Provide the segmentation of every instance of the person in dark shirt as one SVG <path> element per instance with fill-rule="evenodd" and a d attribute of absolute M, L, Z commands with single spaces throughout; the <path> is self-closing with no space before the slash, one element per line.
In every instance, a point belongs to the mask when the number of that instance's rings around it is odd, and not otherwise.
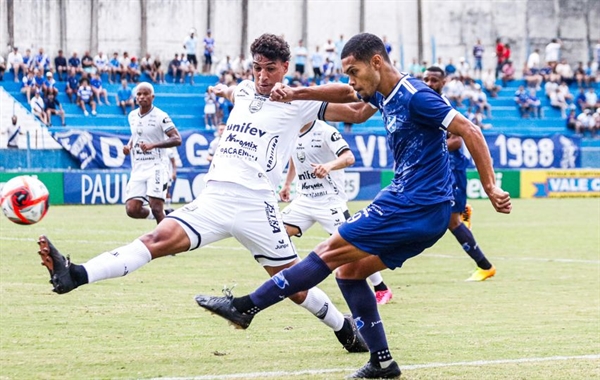
<path fill-rule="evenodd" d="M 67 61 L 63 54 L 63 50 L 59 50 L 57 55 L 54 60 L 54 62 L 55 70 L 58 75 L 58 79 L 59 81 L 63 81 L 63 73 L 66 73 L 68 70 Z"/>
<path fill-rule="evenodd" d="M 60 103 L 53 93 L 49 93 L 47 97 L 44 99 L 45 107 L 45 111 L 47 115 L 48 126 L 52 126 L 52 115 L 59 115 L 61 118 L 62 127 L 66 125 L 65 120 L 65 113 Z"/>

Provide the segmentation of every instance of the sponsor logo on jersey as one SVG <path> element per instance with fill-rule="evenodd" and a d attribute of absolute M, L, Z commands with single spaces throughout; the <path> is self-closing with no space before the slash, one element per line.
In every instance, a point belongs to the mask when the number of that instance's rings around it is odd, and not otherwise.
<path fill-rule="evenodd" d="M 340 133 L 336 131 L 331 136 L 331 141 L 333 142 L 340 141 L 338 140 L 342 139 L 342 135 Z"/>
<path fill-rule="evenodd" d="M 289 247 L 289 243 L 284 243 L 286 242 L 282 239 L 283 240 L 279 240 L 278 243 L 275 248 L 276 250 L 285 249 Z"/>
<path fill-rule="evenodd" d="M 281 231 L 275 210 L 276 210 L 274 205 L 267 203 L 269 202 L 264 202 L 265 204 L 265 210 L 267 218 L 267 220 L 274 234 L 277 233 L 281 232 Z"/>
<path fill-rule="evenodd" d="M 169 118 L 168 116 L 164 118 L 162 122 L 163 124 L 167 124 L 172 123 L 172 119 L 171 121 L 170 116 Z"/>
<path fill-rule="evenodd" d="M 298 179 L 302 181 L 306 181 L 312 179 L 316 179 L 317 177 L 315 173 L 308 170 L 307 170 L 302 173 L 298 175 Z M 302 160 L 301 162 L 303 162 Z"/>
<path fill-rule="evenodd" d="M 272 280 L 276 285 L 278 287 L 281 289 L 283 289 L 287 286 L 289 286 L 289 282 L 287 280 L 284 276 L 283 272 L 279 272 L 271 278 Z"/>
<path fill-rule="evenodd" d="M 310 190 L 314 191 L 318 189 L 323 189 L 324 187 L 325 186 L 321 183 L 307 184 L 309 183 L 303 182 L 301 188 L 303 190 Z"/>
<path fill-rule="evenodd" d="M 255 127 L 252 127 L 252 123 L 245 123 L 241 124 L 228 124 L 226 130 L 235 132 L 246 133 L 255 136 L 263 137 L 267 132 Z"/>
<path fill-rule="evenodd" d="M 328 303 L 326 302 L 321 309 L 318 310 L 315 314 L 316 317 L 322 320 L 324 319 L 328 311 Z"/>
<path fill-rule="evenodd" d="M 237 138 L 237 134 L 230 134 L 226 137 L 225 141 L 230 142 L 237 144 L 242 148 L 250 150 L 255 152 L 257 150 L 257 146 L 258 145 L 253 142 L 249 141 L 245 141 Z"/>
<path fill-rule="evenodd" d="M 278 162 L 277 161 L 277 145 L 279 141 L 279 136 L 273 136 L 269 142 L 267 146 L 267 151 L 266 149 L 267 154 L 266 167 L 266 172 L 269 172 L 275 168 Z"/>

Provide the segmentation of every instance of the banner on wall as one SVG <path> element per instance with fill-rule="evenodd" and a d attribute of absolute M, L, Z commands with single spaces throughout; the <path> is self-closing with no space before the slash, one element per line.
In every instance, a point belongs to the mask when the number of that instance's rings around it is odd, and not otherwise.
<path fill-rule="evenodd" d="M 524 198 L 556 198 L 579 197 L 600 197 L 600 170 L 596 169 L 582 169 L 578 170 L 555 170 L 549 171 L 525 170 L 521 172 L 521 196 Z"/>

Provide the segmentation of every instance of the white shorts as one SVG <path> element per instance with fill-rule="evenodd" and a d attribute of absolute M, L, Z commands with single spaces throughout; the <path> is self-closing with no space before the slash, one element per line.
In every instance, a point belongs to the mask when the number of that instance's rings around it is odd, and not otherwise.
<path fill-rule="evenodd" d="M 184 228 L 191 242 L 189 250 L 193 250 L 224 239 L 229 237 L 233 237 L 249 250 L 257 262 L 263 266 L 279 266 L 287 264 L 297 259 L 297 254 L 286 232 L 274 192 L 262 190 L 252 190 L 237 184 L 226 182 L 209 181 L 203 191 L 194 201 L 171 213 L 166 217 L 176 220 Z"/>
<path fill-rule="evenodd" d="M 138 198 L 147 202 L 149 197 L 151 197 L 165 200 L 168 183 L 168 176 L 167 172 L 162 165 L 157 165 L 152 168 L 141 173 L 132 173 L 127 185 L 126 192 L 126 200 Z"/>
<path fill-rule="evenodd" d="M 344 221 L 350 217 L 346 201 L 335 196 L 327 197 L 312 198 L 302 195 L 298 195 L 282 212 L 283 219 L 285 224 L 299 229 L 299 233 L 295 236 L 299 237 L 315 223 L 319 223 L 329 234 L 333 234 Z"/>

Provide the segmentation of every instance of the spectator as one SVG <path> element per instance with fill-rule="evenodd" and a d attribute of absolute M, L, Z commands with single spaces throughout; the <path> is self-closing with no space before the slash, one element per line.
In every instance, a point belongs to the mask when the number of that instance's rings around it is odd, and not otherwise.
<path fill-rule="evenodd" d="M 333 43 L 331 39 L 327 39 L 327 41 L 324 45 L 323 47 L 324 53 L 326 59 L 328 58 L 330 62 L 334 63 L 337 56 L 336 53 L 335 45 Z"/>
<path fill-rule="evenodd" d="M 93 57 L 91 56 L 89 51 L 85 51 L 84 55 L 81 59 L 81 62 L 82 70 L 90 76 L 96 72 L 96 66 L 95 68 Z"/>
<path fill-rule="evenodd" d="M 596 63 L 598 72 L 599 70 L 600 72 L 600 39 L 598 39 L 598 43 L 595 45 L 594 50 L 594 56 Z"/>
<path fill-rule="evenodd" d="M 515 103 L 517 104 L 518 108 L 521 118 L 528 118 L 530 110 L 529 97 L 523 86 L 519 86 L 518 90 L 515 92 L 514 97 Z"/>
<path fill-rule="evenodd" d="M 464 89 L 464 85 L 456 76 L 451 78 L 451 79 L 444 88 L 446 96 L 451 103 L 455 107 L 462 107 L 462 102 Z"/>
<path fill-rule="evenodd" d="M 343 34 L 340 34 L 339 40 L 335 42 L 335 47 L 337 55 L 335 61 L 336 73 L 340 74 L 342 73 L 341 54 L 346 42 L 344 38 Z M 391 52 L 391 44 L 389 48 Z M 388 46 L 387 45 L 386 48 L 386 52 L 388 48 Z M 389 55 L 389 50 L 388 53 Z"/>
<path fill-rule="evenodd" d="M 319 83 L 323 74 L 321 67 L 322 69 L 324 63 L 323 59 L 323 55 L 319 52 L 319 45 L 315 46 L 315 51 L 311 56 L 311 63 L 313 71 L 313 75 L 316 82 Z"/>
<path fill-rule="evenodd" d="M 56 56 L 54 60 L 54 64 L 55 70 L 58 76 L 58 80 L 62 82 L 63 80 L 63 74 L 66 74 L 68 71 L 67 61 L 63 54 L 63 50 L 58 50 L 58 55 Z"/>
<path fill-rule="evenodd" d="M 523 80 L 525 81 L 528 88 L 532 88 L 537 90 L 541 89 L 541 84 L 543 80 L 543 77 L 539 74 L 537 73 L 537 69 L 530 69 L 526 63 L 523 68 Z"/>
<path fill-rule="evenodd" d="M 475 109 L 481 110 L 482 114 L 486 114 L 488 119 L 492 117 L 492 106 L 488 103 L 486 94 L 482 91 L 481 85 L 475 83 L 475 88 L 476 90 L 472 97 Z"/>
<path fill-rule="evenodd" d="M 57 87 L 56 86 L 56 82 L 53 76 L 52 72 L 48 71 L 46 74 L 46 78 L 42 86 L 42 90 L 43 92 L 44 98 L 48 97 L 50 94 L 57 95 L 59 91 Z"/>
<path fill-rule="evenodd" d="M 197 51 L 197 40 L 195 37 L 195 29 L 191 29 L 189 33 L 189 37 L 184 40 L 183 46 L 186 52 L 187 58 L 191 66 L 194 72 L 198 67 L 198 62 L 196 53 Z"/>
<path fill-rule="evenodd" d="M 61 125 L 66 127 L 65 118 L 65 113 L 60 103 L 53 93 L 49 93 L 46 99 L 44 99 L 46 116 L 47 118 L 48 126 L 52 126 L 52 115 L 56 115 L 60 116 L 61 120 Z"/>
<path fill-rule="evenodd" d="M 110 69 L 109 62 L 109 60 L 106 54 L 100 51 L 93 59 L 93 63 L 96 69 L 101 75 L 105 73 L 109 73 Z"/>
<path fill-rule="evenodd" d="M 35 66 L 33 64 L 34 61 L 32 56 L 31 55 L 31 51 L 30 49 L 26 49 L 25 53 L 23 56 L 23 63 L 25 67 L 26 70 L 33 69 L 35 69 Z"/>
<path fill-rule="evenodd" d="M 382 41 L 384 44 L 386 51 L 388 55 L 390 54 L 392 50 L 392 46 L 387 39 L 387 36 L 382 36 Z"/>
<path fill-rule="evenodd" d="M 482 45 L 480 38 L 479 40 L 478 38 L 476 43 L 473 47 L 474 71 L 474 77 L 477 78 L 481 78 L 482 72 L 482 63 L 483 55 L 485 50 L 483 44 Z"/>
<path fill-rule="evenodd" d="M 573 82 L 574 78 L 574 73 L 571 67 L 568 63 L 566 59 L 562 59 L 559 63 L 557 63 L 555 67 L 555 71 L 560 77 L 560 81 L 566 82 L 568 86 L 569 85 Z"/>
<path fill-rule="evenodd" d="M 506 87 L 508 82 L 513 80 L 515 79 L 514 74 L 515 76 L 515 69 L 513 65 L 512 61 L 508 60 L 506 63 L 502 68 L 502 82 L 504 87 Z"/>
<path fill-rule="evenodd" d="M 443 63 L 442 57 L 438 57 L 436 63 L 433 63 L 432 66 L 438 67 L 445 71 L 445 65 Z"/>
<path fill-rule="evenodd" d="M 539 49 L 535 49 L 529 56 L 527 62 L 527 68 L 531 69 L 532 70 L 536 70 L 540 68 L 540 60 Z"/>
<path fill-rule="evenodd" d="M 550 93 L 550 102 L 552 107 L 557 108 L 560 110 L 562 118 L 566 118 L 566 111 L 568 107 L 568 104 L 563 94 L 560 89 L 561 88 L 556 88 L 555 92 Z"/>
<path fill-rule="evenodd" d="M 504 64 L 504 53 L 505 47 L 503 43 L 501 42 L 501 38 L 497 38 L 496 41 L 496 45 L 495 49 L 497 62 L 496 70 L 495 72 L 496 78 L 499 78 L 502 71 L 502 68 Z"/>
<path fill-rule="evenodd" d="M 329 57 L 325 57 L 325 62 L 323 66 L 323 76 L 327 82 L 333 81 L 335 78 L 335 68 L 334 63 Z"/>
<path fill-rule="evenodd" d="M 106 105 L 110 105 L 108 98 L 108 94 L 107 89 L 103 88 L 103 84 L 100 73 L 98 71 L 93 74 L 90 83 L 94 95 L 95 95 L 98 105 L 102 105 L 100 98 L 103 95 L 105 102 Z"/>
<path fill-rule="evenodd" d="M 558 87 L 566 101 L 570 104 L 573 100 L 573 96 L 570 91 L 569 87 L 566 82 L 564 82 L 564 81 L 560 83 L 559 87 Z"/>
<path fill-rule="evenodd" d="M 600 129 L 600 108 L 598 108 L 594 114 L 593 114 L 595 122 L 595 130 L 597 133 Z"/>
<path fill-rule="evenodd" d="M 579 121 L 578 121 L 575 109 L 571 109 L 566 119 L 566 123 L 567 129 L 571 130 L 576 132 L 580 130 Z"/>
<path fill-rule="evenodd" d="M 577 118 L 578 124 L 576 124 L 576 133 L 582 135 L 583 135 L 586 130 L 590 131 L 592 137 L 595 137 L 596 133 L 596 119 L 594 115 L 590 109 L 585 109 Z"/>
<path fill-rule="evenodd" d="M 504 48 L 502 56 L 503 62 L 502 64 L 504 65 L 510 61 L 511 61 L 511 54 L 512 52 L 509 44 L 507 42 L 504 46 Z"/>
<path fill-rule="evenodd" d="M 45 112 L 45 106 L 44 101 L 41 96 L 40 91 L 35 91 L 35 94 L 33 98 L 31 98 L 30 103 L 31 111 L 43 124 L 47 126 L 48 124 L 47 114 Z"/>
<path fill-rule="evenodd" d="M 158 57 L 152 60 L 152 69 L 150 75 L 153 79 L 154 80 L 164 84 L 165 82 L 165 73 L 161 66 L 162 65 L 161 61 Z"/>
<path fill-rule="evenodd" d="M 600 107 L 600 103 L 598 101 L 598 96 L 595 91 L 593 87 L 589 87 L 587 92 L 585 94 L 585 102 L 586 108 L 588 108 L 592 110 L 593 111 L 599 108 Z"/>
<path fill-rule="evenodd" d="M 70 67 L 69 69 L 69 73 L 66 79 L 67 82 L 66 87 L 66 93 L 69 99 L 70 103 L 73 103 L 73 96 L 77 97 L 77 92 L 79 88 L 79 81 L 76 75 L 76 68 L 74 67 Z"/>
<path fill-rule="evenodd" d="M 562 42 L 559 39 L 553 38 L 549 44 L 545 48 L 545 59 L 547 63 L 550 67 L 554 68 L 558 62 L 560 57 L 560 51 Z"/>
<path fill-rule="evenodd" d="M 146 75 L 150 77 L 154 83 L 156 83 L 156 79 L 152 77 L 151 72 L 152 74 L 152 68 L 153 60 L 150 53 L 146 53 L 140 60 L 140 70 L 142 74 L 142 75 Z"/>
<path fill-rule="evenodd" d="M 131 106 L 131 111 L 133 111 L 135 105 L 134 103 L 134 99 L 132 91 L 128 85 L 127 79 L 123 78 L 121 81 L 121 86 L 117 92 L 116 98 L 117 100 L 117 105 L 121 107 L 124 115 L 127 115 L 127 106 Z"/>
<path fill-rule="evenodd" d="M 5 72 L 6 68 L 6 64 L 3 56 L 1 54 L 0 56 L 0 81 L 4 80 L 3 79 L 3 76 Z"/>
<path fill-rule="evenodd" d="M 129 76 L 130 80 L 133 84 L 138 82 L 141 75 L 141 72 L 139 64 L 137 61 L 136 57 L 131 57 L 131 59 L 128 66 L 127 67 L 127 75 Z"/>
<path fill-rule="evenodd" d="M 459 63 L 457 68 L 457 72 L 460 78 L 463 82 L 469 81 L 470 79 L 470 67 L 468 63 L 466 61 L 464 57 L 460 57 L 459 59 Z"/>
<path fill-rule="evenodd" d="M 419 63 L 417 59 L 418 58 L 413 58 L 412 61 L 411 65 L 409 67 L 409 74 L 416 78 L 421 78 L 422 76 L 422 67 Z"/>
<path fill-rule="evenodd" d="M 216 116 L 217 110 L 217 103 L 215 94 L 211 92 L 206 92 L 204 98 L 205 102 L 204 111 L 204 120 L 206 129 L 215 129 L 217 124 Z"/>
<path fill-rule="evenodd" d="M 97 116 L 96 109 L 96 103 L 93 98 L 93 91 L 91 87 L 87 78 L 81 78 L 80 85 L 77 92 L 77 103 L 81 108 L 85 116 L 89 116 L 89 112 L 87 110 L 86 105 L 90 104 L 91 110 L 92 115 Z"/>
<path fill-rule="evenodd" d="M 68 61 L 68 66 L 69 68 L 73 68 L 75 69 L 77 73 L 82 73 L 83 71 L 81 64 L 81 60 L 78 58 L 77 53 L 78 52 L 74 51 Z"/>
<path fill-rule="evenodd" d="M 195 70 L 193 64 L 191 64 L 188 60 L 186 55 L 182 54 L 181 55 L 182 58 L 180 62 L 181 77 L 182 77 L 180 82 L 185 83 L 185 77 L 188 76 L 190 77 L 190 84 L 194 86 L 194 76 Z M 227 59 L 229 59 L 229 56 L 227 56 Z"/>
<path fill-rule="evenodd" d="M 173 60 L 169 63 L 169 72 L 173 79 L 173 83 L 177 83 L 177 78 L 180 77 L 180 80 L 183 81 L 183 75 L 184 77 L 182 70 L 180 69 L 181 63 L 180 59 L 179 58 L 179 54 L 176 53 Z"/>
<path fill-rule="evenodd" d="M 490 124 L 483 123 L 483 119 L 484 117 L 481 111 L 482 110 L 475 110 L 475 112 L 471 112 L 468 114 L 468 118 L 473 124 L 477 126 L 483 130 L 486 130 L 492 128 L 492 125 Z"/>
<path fill-rule="evenodd" d="M 579 112 L 583 112 L 587 105 L 586 99 L 585 90 L 582 86 L 581 88 L 580 86 L 578 94 L 575 98 L 574 103 L 578 111 Z"/>
<path fill-rule="evenodd" d="M 212 69 L 212 65 L 213 61 L 212 59 L 214 52 L 215 41 L 211 34 L 211 30 L 209 29 L 206 34 L 203 40 L 204 46 L 204 60 L 203 73 L 210 73 Z"/>
<path fill-rule="evenodd" d="M 240 54 L 232 63 L 232 65 L 233 75 L 237 78 L 243 78 L 246 73 L 247 72 L 251 71 L 252 60 L 246 59 L 244 54 Z"/>
<path fill-rule="evenodd" d="M 544 86 L 544 90 L 547 97 L 550 98 L 552 94 L 553 93 L 557 90 L 559 85 L 557 81 L 553 80 L 550 80 L 546 82 Z"/>
<path fill-rule="evenodd" d="M 36 88 L 33 70 L 29 70 L 22 80 L 21 88 L 20 92 L 26 95 L 27 101 L 29 104 L 32 97 L 32 92 L 34 92 Z"/>
<path fill-rule="evenodd" d="M 301 38 L 298 42 L 298 45 L 295 50 L 295 72 L 299 72 L 302 76 L 305 72 L 305 66 L 307 58 L 308 53 L 307 48 L 303 45 L 303 41 Z"/>
<path fill-rule="evenodd" d="M 537 96 L 535 89 L 529 89 L 528 94 L 527 102 L 529 111 L 533 114 L 533 117 L 539 118 L 543 118 L 543 114 L 541 106 L 541 102 L 539 98 Z"/>
<path fill-rule="evenodd" d="M 33 57 L 33 64 L 37 69 L 42 71 L 43 72 L 51 71 L 50 59 L 49 58 L 47 54 L 45 54 L 44 49 L 40 47 L 37 54 Z"/>
<path fill-rule="evenodd" d="M 114 83 L 115 83 L 117 79 L 117 75 L 118 73 L 120 79 L 122 79 L 123 73 L 122 68 L 119 57 L 118 52 L 114 52 L 113 54 L 113 58 L 109 61 L 109 83 L 113 84 Z"/>
<path fill-rule="evenodd" d="M 592 61 L 588 61 L 588 62 L 584 70 L 585 70 L 585 82 L 587 86 L 593 85 L 597 81 L 596 79 L 596 75 L 595 71 L 599 71 L 598 79 L 599 77 L 600 79 L 600 69 L 598 65 L 595 69 L 593 66 L 598 64 Z"/>
<path fill-rule="evenodd" d="M 453 61 L 452 58 L 450 58 L 448 64 L 446 65 L 444 69 L 447 77 L 450 78 L 454 77 L 454 76 L 456 72 L 457 71 L 456 66 L 453 65 Z"/>
<path fill-rule="evenodd" d="M 8 128 L 7 148 L 14 149 L 19 149 L 18 141 L 19 135 L 23 134 L 20 124 L 18 124 L 18 119 L 16 115 L 13 115 L 11 119 L 11 123 Z"/>
<path fill-rule="evenodd" d="M 26 66 L 24 63 L 22 55 L 18 51 L 18 47 L 13 47 L 12 52 L 8 54 L 7 61 L 9 68 L 13 73 L 14 77 L 14 82 L 20 82 L 19 74 L 22 70 L 24 78 L 27 74 Z M 28 101 L 29 103 L 29 96 Z"/>
<path fill-rule="evenodd" d="M 491 97 L 495 98 L 502 87 L 496 84 L 496 79 L 494 73 L 492 69 L 488 69 L 486 73 L 484 75 L 483 73 L 482 82 L 485 89 L 489 93 Z"/>
<path fill-rule="evenodd" d="M 121 78 L 128 75 L 129 73 L 129 69 L 131 62 L 128 52 L 124 52 L 123 55 L 119 61 L 121 69 Z"/>
<path fill-rule="evenodd" d="M 43 74 L 43 70 L 41 70 L 34 68 L 33 70 L 35 75 L 34 76 L 34 84 L 36 89 L 42 92 L 42 97 L 43 95 L 43 87 L 46 80 L 46 79 Z"/>
<path fill-rule="evenodd" d="M 221 76 L 225 74 L 229 75 L 233 75 L 233 65 L 232 63 L 229 55 L 228 55 L 224 58 L 226 59 L 221 60 L 217 66 L 216 72 Z"/>

